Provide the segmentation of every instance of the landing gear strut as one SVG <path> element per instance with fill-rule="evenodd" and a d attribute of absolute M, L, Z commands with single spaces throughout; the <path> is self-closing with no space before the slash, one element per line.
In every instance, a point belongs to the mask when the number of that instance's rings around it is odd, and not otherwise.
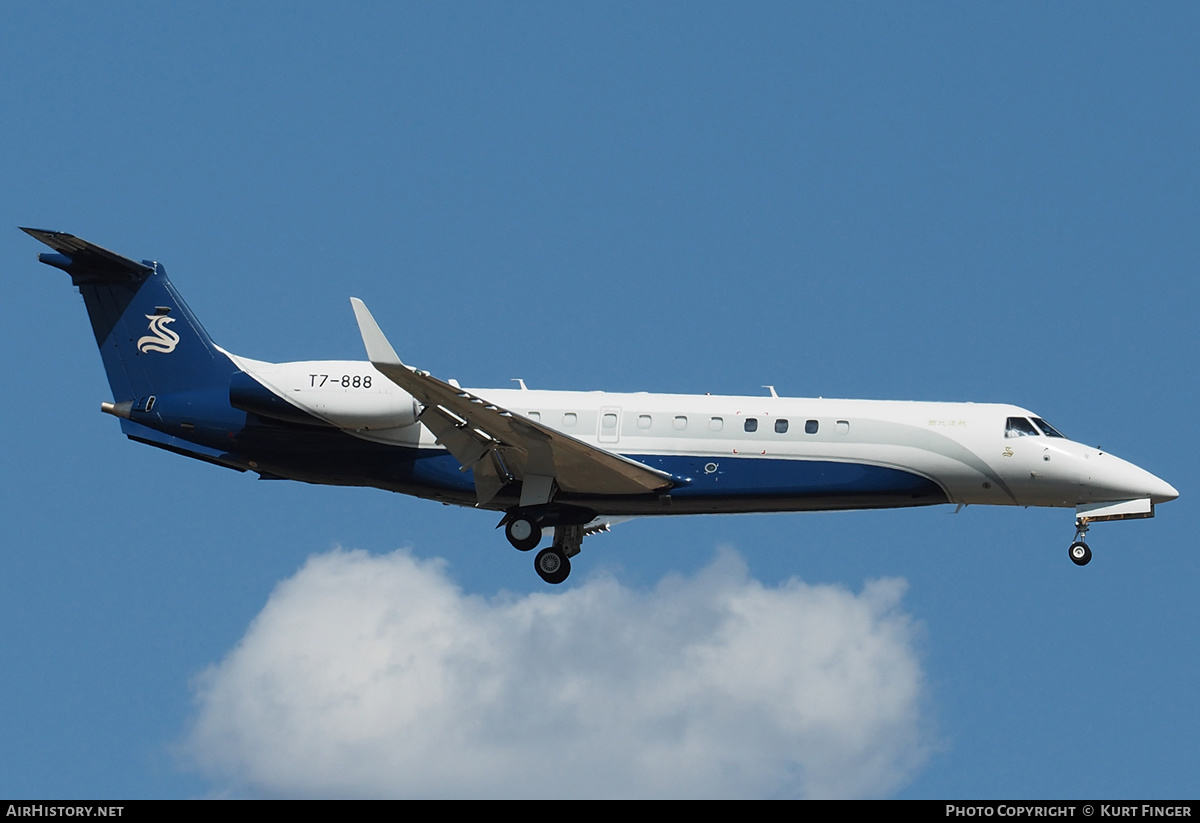
<path fill-rule="evenodd" d="M 1081 566 L 1087 565 L 1090 561 L 1092 557 L 1092 553 L 1089 547 L 1083 540 L 1087 533 L 1089 524 L 1086 520 L 1080 518 L 1076 520 L 1077 529 L 1074 541 L 1069 548 L 1069 557 L 1076 565 Z"/>

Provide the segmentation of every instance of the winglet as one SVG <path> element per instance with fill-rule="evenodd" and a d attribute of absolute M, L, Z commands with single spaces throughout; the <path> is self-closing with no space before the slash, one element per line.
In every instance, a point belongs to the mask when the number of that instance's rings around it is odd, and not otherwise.
<path fill-rule="evenodd" d="M 363 301 L 352 296 L 350 299 L 369 360 L 374 364 L 379 365 L 408 367 L 403 364 Z"/>

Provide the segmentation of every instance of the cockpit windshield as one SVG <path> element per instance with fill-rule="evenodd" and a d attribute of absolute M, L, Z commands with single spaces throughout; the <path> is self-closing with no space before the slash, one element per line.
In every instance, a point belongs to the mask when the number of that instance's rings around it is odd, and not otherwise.
<path fill-rule="evenodd" d="M 1066 439 L 1065 436 L 1060 433 L 1043 419 L 1034 417 L 1033 420 L 1045 435 L 1049 437 L 1056 437 Z"/>
<path fill-rule="evenodd" d="M 1029 419 L 1022 417 L 1008 417 L 1006 424 L 1006 430 L 1005 434 L 1006 438 L 1010 438 L 1026 436 L 1038 436 L 1039 432 Z"/>
<path fill-rule="evenodd" d="M 1006 424 L 1005 437 L 1010 438 L 1028 436 L 1038 436 L 1042 434 L 1048 437 L 1066 438 L 1042 418 L 1032 418 L 1032 423 L 1029 418 L 1019 417 L 1008 417 Z"/>

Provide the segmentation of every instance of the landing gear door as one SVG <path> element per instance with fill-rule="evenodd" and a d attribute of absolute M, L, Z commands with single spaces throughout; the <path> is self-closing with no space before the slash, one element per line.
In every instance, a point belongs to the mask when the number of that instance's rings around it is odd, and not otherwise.
<path fill-rule="evenodd" d="M 1154 505 L 1149 498 L 1109 503 L 1081 504 L 1076 506 L 1076 513 L 1077 519 L 1087 522 L 1096 522 L 1129 519 L 1154 518 Z"/>

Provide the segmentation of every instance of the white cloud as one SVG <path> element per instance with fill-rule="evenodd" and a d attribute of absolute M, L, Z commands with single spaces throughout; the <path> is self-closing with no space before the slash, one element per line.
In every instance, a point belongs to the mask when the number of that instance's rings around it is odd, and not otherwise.
<path fill-rule="evenodd" d="M 809 586 L 795 579 L 773 589 L 749 578 L 740 557 L 727 551 L 693 578 L 668 577 L 651 592 L 633 590 L 601 574 L 573 588 L 487 599 L 458 590 L 439 561 L 421 561 L 402 551 L 386 556 L 340 551 L 311 558 L 293 578 L 280 584 L 237 648 L 200 679 L 197 717 L 185 745 L 197 764 L 230 792 L 267 796 L 502 797 L 880 796 L 899 788 L 925 760 L 922 674 L 914 650 L 914 623 L 898 606 L 906 585 L 900 580 L 871 581 L 858 596 L 835 586 Z"/>

